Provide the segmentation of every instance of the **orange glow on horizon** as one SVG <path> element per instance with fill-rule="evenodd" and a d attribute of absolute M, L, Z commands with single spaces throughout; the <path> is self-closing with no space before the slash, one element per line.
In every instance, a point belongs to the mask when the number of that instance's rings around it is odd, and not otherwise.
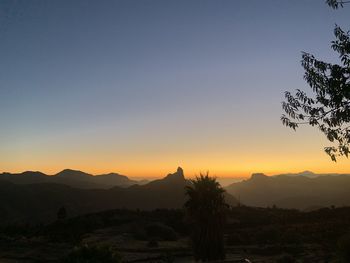
<path fill-rule="evenodd" d="M 249 177 L 253 173 L 263 173 L 270 175 L 285 173 L 296 173 L 307 170 L 317 173 L 350 173 L 350 162 L 345 158 L 339 158 L 337 163 L 331 161 L 329 157 L 323 152 L 322 147 L 330 143 L 313 129 L 304 129 L 295 133 L 283 127 L 280 130 L 276 128 L 269 133 L 269 127 L 265 127 L 265 133 L 256 133 L 250 130 L 233 140 L 229 135 L 223 136 L 217 136 L 211 140 L 206 137 L 200 138 L 196 135 L 188 135 L 184 132 L 185 137 L 167 138 L 158 137 L 148 141 L 143 138 L 147 135 L 142 134 L 133 141 L 119 142 L 106 137 L 95 142 L 89 136 L 79 133 L 73 136 L 45 140 L 41 138 L 32 141 L 27 145 L 16 147 L 11 146 L 7 151 L 0 152 L 0 171 L 7 172 L 39 171 L 49 174 L 55 174 L 64 169 L 80 170 L 92 174 L 100 174 L 114 172 L 131 177 L 150 178 L 160 178 L 175 171 L 179 165 L 184 169 L 185 176 L 190 178 L 207 171 L 213 176 L 231 178 L 240 177 Z"/>
<path fill-rule="evenodd" d="M 121 163 L 119 164 L 93 161 L 79 162 L 73 163 L 72 161 L 62 165 L 49 160 L 40 164 L 36 162 L 30 163 L 25 163 L 9 165 L 2 165 L 2 172 L 19 173 L 25 171 L 40 171 L 49 175 L 55 174 L 64 169 L 69 169 L 78 170 L 96 175 L 113 172 L 136 178 L 160 178 L 176 171 L 178 166 L 183 167 L 186 178 L 191 178 L 208 171 L 210 175 L 223 178 L 249 178 L 252 173 L 263 173 L 267 175 L 273 175 L 287 173 L 296 173 L 308 170 L 317 173 L 350 173 L 350 163 L 345 159 L 341 159 L 336 163 L 330 161 L 327 156 L 323 156 L 321 163 L 318 158 L 311 158 L 304 161 L 286 160 L 268 161 L 264 158 L 254 161 L 243 160 L 244 158 L 230 164 L 229 160 L 213 160 L 209 161 L 204 158 L 203 163 L 207 164 L 202 166 L 200 160 L 194 160 L 193 163 L 184 161 L 182 162 L 165 163 L 161 162 L 157 163 L 148 163 L 147 160 L 143 162 L 139 161 L 137 166 L 130 163 Z"/>

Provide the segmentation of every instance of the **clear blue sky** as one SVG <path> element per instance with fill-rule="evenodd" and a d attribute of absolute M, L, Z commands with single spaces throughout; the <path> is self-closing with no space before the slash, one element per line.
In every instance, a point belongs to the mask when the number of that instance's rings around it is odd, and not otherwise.
<path fill-rule="evenodd" d="M 281 126 L 279 119 L 284 90 L 307 89 L 300 64 L 301 51 L 308 51 L 323 59 L 336 60 L 330 48 L 335 23 L 350 30 L 350 6 L 337 10 L 330 9 L 322 0 L 306 1 L 287 0 L 167 1 L 162 0 L 88 1 L 1 1 L 0 5 L 0 171 L 40 170 L 52 173 L 67 167 L 95 172 L 116 171 L 134 175 L 160 175 L 182 164 L 190 174 L 205 169 L 223 176 L 237 176 L 255 171 L 280 172 L 295 170 L 343 171 L 350 168 L 347 161 L 336 167 L 321 150 L 327 144 L 316 130 L 303 129 L 296 134 Z"/>

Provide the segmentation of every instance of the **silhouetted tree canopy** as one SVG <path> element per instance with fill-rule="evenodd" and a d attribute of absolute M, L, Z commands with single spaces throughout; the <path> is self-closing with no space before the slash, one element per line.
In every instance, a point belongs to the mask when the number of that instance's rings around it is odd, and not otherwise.
<path fill-rule="evenodd" d="M 350 40 L 349 31 L 345 32 L 337 25 L 334 30 L 335 39 L 331 46 L 334 51 L 338 53 L 340 59 L 339 64 L 328 63 L 317 59 L 312 55 L 304 52 L 302 55 L 302 65 L 305 69 L 305 73 L 304 77 L 313 92 L 312 97 L 303 91 L 298 89 L 294 95 L 289 92 L 285 92 L 286 101 L 281 105 L 286 113 L 282 115 L 281 119 L 283 124 L 295 130 L 301 124 L 308 124 L 319 128 L 334 145 L 329 147 L 325 147 L 326 152 L 335 162 L 337 156 L 344 155 L 348 157 L 349 153 L 350 133 L 350 68 Z"/>
<path fill-rule="evenodd" d="M 194 253 L 196 260 L 208 261 L 213 260 L 219 260 L 225 258 L 224 245 L 224 238 L 223 234 L 224 228 L 225 216 L 228 206 L 225 202 L 224 194 L 224 190 L 216 180 L 207 174 L 205 175 L 202 174 L 194 180 L 191 180 L 191 185 L 186 187 L 186 192 L 188 199 L 185 205 L 189 218 L 192 224 L 192 238 Z"/>
<path fill-rule="evenodd" d="M 330 7 L 334 9 L 338 9 L 339 7 L 343 7 L 344 4 L 349 3 L 350 3 L 350 1 L 338 0 L 326 0 L 326 2 Z"/>

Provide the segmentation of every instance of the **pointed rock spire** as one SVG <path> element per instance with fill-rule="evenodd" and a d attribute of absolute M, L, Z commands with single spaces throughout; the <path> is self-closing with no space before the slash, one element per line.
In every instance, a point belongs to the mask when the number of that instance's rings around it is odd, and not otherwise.
<path fill-rule="evenodd" d="M 185 180 L 183 169 L 180 167 L 178 167 L 176 172 L 171 174 L 168 174 L 166 177 L 166 179 L 177 180 Z"/>

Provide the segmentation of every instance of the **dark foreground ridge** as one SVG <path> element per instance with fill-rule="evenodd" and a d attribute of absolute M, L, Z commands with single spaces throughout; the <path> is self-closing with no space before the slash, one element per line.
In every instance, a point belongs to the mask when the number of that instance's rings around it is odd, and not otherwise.
<path fill-rule="evenodd" d="M 168 174 L 165 178 L 153 181 L 143 185 L 134 185 L 127 187 L 115 187 L 108 189 L 81 189 L 68 186 L 64 184 L 54 183 L 17 184 L 4 180 L 0 180 L 0 210 L 3 214 L 0 218 L 0 223 L 49 222 L 56 219 L 58 209 L 65 206 L 69 216 L 73 216 L 111 209 L 122 208 L 148 210 L 165 208 L 170 209 L 181 208 L 185 201 L 185 193 L 184 189 L 188 181 L 186 180 L 182 169 L 178 168 L 176 172 L 172 174 Z M 85 178 L 89 176 L 81 172 L 66 170 L 55 176 L 66 177 L 73 179 L 73 173 L 78 177 Z M 226 194 L 227 202 L 231 205 L 237 205 L 237 201 L 233 196 Z M 30 174 L 30 178 L 35 177 L 41 177 L 46 175 L 36 174 Z"/>
<path fill-rule="evenodd" d="M 103 244 L 111 247 L 113 251 L 119 254 L 124 262 L 192 262 L 192 252 L 188 242 L 191 230 L 186 223 L 184 211 L 180 209 L 175 210 L 161 209 L 150 211 L 135 211 L 119 209 L 100 212 L 66 219 L 62 219 L 46 225 L 14 225 L 6 227 L 0 227 L 0 261 L 25 263 L 32 262 L 57 262 L 72 251 L 72 247 L 80 247 L 84 246 L 93 247 Z M 248 262 L 242 260 L 247 258 L 253 263 L 308 262 L 338 262 L 338 241 L 342 242 L 346 230 L 350 228 L 350 208 L 326 208 L 310 212 L 304 212 L 275 208 L 253 208 L 241 206 L 230 209 L 225 230 L 226 262 Z"/>

